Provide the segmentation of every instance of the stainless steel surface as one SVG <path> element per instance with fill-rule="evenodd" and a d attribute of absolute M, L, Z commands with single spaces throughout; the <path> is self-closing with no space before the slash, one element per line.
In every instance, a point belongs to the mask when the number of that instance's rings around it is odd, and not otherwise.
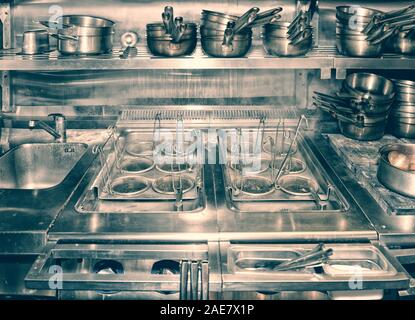
<path fill-rule="evenodd" d="M 37 190 L 48 189 L 56 187 L 63 182 L 63 181 L 73 169 L 77 163 L 85 153 L 87 149 L 87 145 L 70 143 L 62 144 L 24 144 L 9 151 L 0 158 L 1 177 L 0 180 L 0 189 L 21 190 Z"/>
<path fill-rule="evenodd" d="M 326 272 L 318 272 L 315 268 L 283 271 L 269 269 L 264 271 L 263 265 L 270 261 L 275 259 L 277 265 L 312 250 L 316 246 L 312 244 L 277 244 L 273 243 L 263 244 L 252 242 L 244 244 L 240 244 L 229 242 L 222 242 L 220 247 L 223 278 L 223 291 L 248 291 L 274 293 L 287 290 L 294 291 L 329 291 L 350 290 L 349 278 L 343 275 Z M 400 288 L 408 286 L 408 278 L 399 263 L 388 253 L 387 249 L 377 244 L 336 244 L 326 243 L 325 247 L 333 250 L 333 254 L 323 266 L 332 266 L 336 264 L 351 265 L 355 264 L 363 267 L 371 262 L 377 269 L 369 269 L 363 276 L 362 286 L 364 290 L 373 289 Z M 256 259 L 257 263 L 248 268 L 239 267 L 241 260 Z"/>
<path fill-rule="evenodd" d="M 65 275 L 60 292 L 64 293 L 69 291 L 94 291 L 103 295 L 121 292 L 135 292 L 138 299 L 142 293 L 158 292 L 164 295 L 168 295 L 170 299 L 178 299 L 181 284 L 179 270 L 155 271 L 154 266 L 164 261 L 175 262 L 178 269 L 180 260 L 191 260 L 190 267 L 190 292 L 196 296 L 190 296 L 191 299 L 197 299 L 202 293 L 198 285 L 199 265 L 199 260 L 209 261 L 209 290 L 219 292 L 221 283 L 220 271 L 218 267 L 219 257 L 219 252 L 217 244 L 208 242 L 185 242 L 180 244 L 158 243 L 148 243 L 144 242 L 133 244 L 98 244 L 94 243 L 86 244 L 79 243 L 75 244 L 51 244 L 45 247 L 44 253 L 40 254 L 25 278 L 26 285 L 30 288 L 48 288 L 50 275 L 48 271 L 50 266 L 59 262 Z M 112 272 L 99 273 L 98 265 L 105 270 L 111 268 Z"/>

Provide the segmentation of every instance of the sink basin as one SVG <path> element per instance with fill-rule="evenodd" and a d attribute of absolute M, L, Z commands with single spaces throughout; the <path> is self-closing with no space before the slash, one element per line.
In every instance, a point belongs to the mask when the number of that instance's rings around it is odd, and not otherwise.
<path fill-rule="evenodd" d="M 59 185 L 68 175 L 72 169 L 85 153 L 88 147 L 86 144 L 78 143 L 37 143 L 35 144 L 23 144 L 5 153 L 0 159 L 0 189 L 29 190 L 37 190 L 53 188 Z"/>

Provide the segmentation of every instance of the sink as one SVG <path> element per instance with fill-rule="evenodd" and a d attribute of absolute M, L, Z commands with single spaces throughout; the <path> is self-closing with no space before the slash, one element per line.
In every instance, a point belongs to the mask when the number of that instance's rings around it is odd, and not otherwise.
<path fill-rule="evenodd" d="M 57 186 L 64 181 L 76 164 L 86 152 L 88 147 L 86 144 L 78 143 L 37 143 L 33 144 L 23 144 L 15 148 L 10 150 L 0 158 L 0 189 L 27 190 L 36 190 L 49 189 Z"/>

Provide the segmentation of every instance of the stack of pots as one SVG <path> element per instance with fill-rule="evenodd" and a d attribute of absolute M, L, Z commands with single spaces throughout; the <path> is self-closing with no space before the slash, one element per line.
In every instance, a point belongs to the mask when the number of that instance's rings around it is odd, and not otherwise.
<path fill-rule="evenodd" d="M 405 80 L 394 80 L 395 87 L 396 93 L 395 103 L 393 105 L 389 120 L 388 131 L 397 137 L 415 139 L 415 81 Z"/>
<path fill-rule="evenodd" d="M 197 24 L 193 23 L 184 23 L 182 17 L 173 17 L 173 7 L 166 7 L 162 15 L 163 23 L 151 23 L 146 25 L 147 39 L 147 45 L 151 53 L 156 56 L 174 57 L 192 54 L 196 48 L 197 42 Z"/>
<path fill-rule="evenodd" d="M 240 17 L 223 13 L 205 10 L 202 11 L 200 30 L 202 48 L 207 55 L 215 57 L 242 57 L 246 55 L 251 47 L 252 43 L 252 29 L 248 25 L 254 21 L 259 10 L 258 8 L 253 8 Z M 230 30 L 229 37 L 226 35 Z"/>
<path fill-rule="evenodd" d="M 273 23 L 264 25 L 262 34 L 264 47 L 267 53 L 271 55 L 282 56 L 297 56 L 306 54 L 312 47 L 313 43 L 313 37 L 312 26 L 307 26 L 291 32 L 292 22 L 275 22 Z"/>
<path fill-rule="evenodd" d="M 311 22 L 317 6 L 317 1 L 312 0 L 307 11 L 300 10 L 291 22 L 275 22 L 264 25 L 262 34 L 264 47 L 268 54 L 287 57 L 290 56 L 297 56 L 306 54 L 313 47 L 313 29 L 311 26 Z"/>
<path fill-rule="evenodd" d="M 378 140 L 384 136 L 386 129 L 389 115 L 395 96 L 394 87 L 393 82 L 379 75 L 367 73 L 355 73 L 349 75 L 343 83 L 341 91 L 335 96 L 328 95 L 316 92 L 314 98 L 314 105 L 322 109 L 331 113 L 338 121 L 340 132 L 345 136 L 354 139 L 364 141 Z"/>
<path fill-rule="evenodd" d="M 383 47 L 383 43 L 382 39 L 378 39 L 378 41 L 368 41 L 368 36 L 364 31 L 367 26 L 375 15 L 383 13 L 377 10 L 356 6 L 338 6 L 336 9 L 336 45 L 340 54 L 355 57 L 376 57 L 382 54 Z"/>

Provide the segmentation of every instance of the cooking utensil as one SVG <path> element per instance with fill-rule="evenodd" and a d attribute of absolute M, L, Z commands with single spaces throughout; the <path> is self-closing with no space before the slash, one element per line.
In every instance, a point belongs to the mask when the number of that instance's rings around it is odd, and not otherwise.
<path fill-rule="evenodd" d="M 242 57 L 247 54 L 251 47 L 252 41 L 251 37 L 247 38 L 243 36 L 235 35 L 232 41 L 232 46 L 223 46 L 223 36 L 210 36 L 201 38 L 201 42 L 203 50 L 207 55 L 215 57 L 227 57 L 231 58 L 236 57 Z"/>
<path fill-rule="evenodd" d="M 151 38 L 147 37 L 147 45 L 150 51 L 153 55 L 160 56 L 173 57 L 187 55 L 191 55 L 194 51 L 196 47 L 197 42 L 197 38 L 192 36 L 190 37 L 186 37 L 182 36 L 179 43 L 174 43 L 171 38 Z"/>
<path fill-rule="evenodd" d="M 41 54 L 50 51 L 49 40 L 49 35 L 47 30 L 43 29 L 37 29 L 35 30 L 28 30 L 23 33 L 23 42 L 22 49 L 21 53 L 30 55 Z"/>
<path fill-rule="evenodd" d="M 364 37 L 352 35 L 336 35 L 336 46 L 340 54 L 353 57 L 376 57 L 380 56 L 383 50 L 383 42 L 378 43 L 374 44 L 369 41 Z"/>
<path fill-rule="evenodd" d="M 256 19 L 257 14 L 259 10 L 259 8 L 254 7 L 249 10 L 238 19 L 237 21 L 228 23 L 228 26 L 224 33 L 223 44 L 223 45 L 228 46 L 232 46 L 232 42 L 235 35 L 250 24 Z"/>
<path fill-rule="evenodd" d="M 60 17 L 54 25 L 67 26 L 57 29 L 57 33 L 52 33 L 58 40 L 58 49 L 60 53 L 71 55 L 87 55 L 102 54 L 110 52 L 113 46 L 114 22 L 108 19 L 98 17 L 83 15 L 68 15 Z"/>
<path fill-rule="evenodd" d="M 415 144 L 390 144 L 382 147 L 379 151 L 380 156 L 377 176 L 379 180 L 386 188 L 408 197 L 415 197 L 415 171 L 403 170 L 391 164 L 389 158 L 389 154 L 392 152 L 397 152 L 411 158 L 415 157 Z"/>

